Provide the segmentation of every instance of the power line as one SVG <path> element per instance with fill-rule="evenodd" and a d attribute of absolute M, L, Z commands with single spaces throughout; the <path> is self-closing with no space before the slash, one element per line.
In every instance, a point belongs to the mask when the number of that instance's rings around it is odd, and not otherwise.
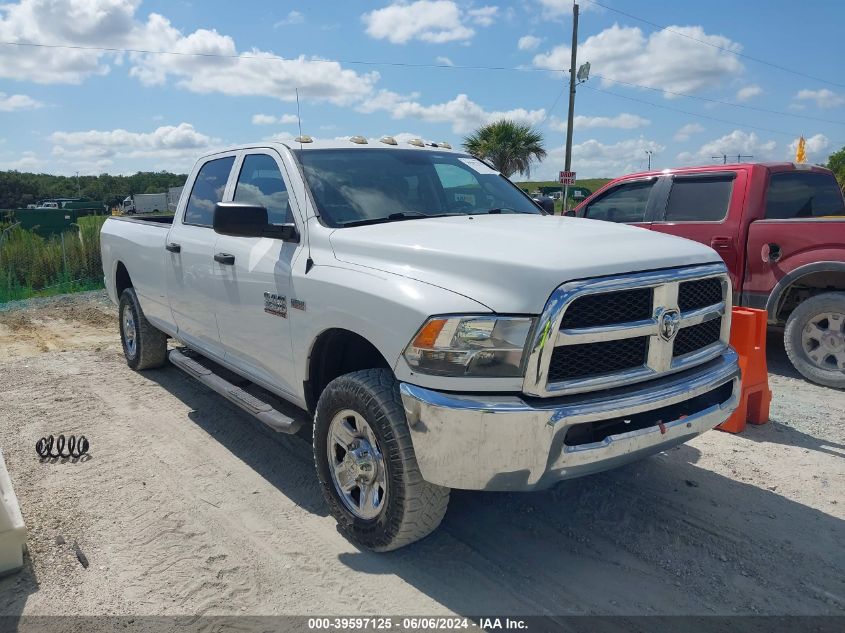
<path fill-rule="evenodd" d="M 845 125 L 845 121 L 837 121 L 801 114 L 775 110 L 734 102 L 716 99 L 654 87 L 625 81 L 594 73 L 593 77 L 619 84 L 682 97 L 699 100 L 706 102 L 751 110 L 766 113 L 805 119 L 821 122 L 839 125 Z"/>
<path fill-rule="evenodd" d="M 169 51 L 128 48 L 39 43 L 2 41 L 0 45 L 52 49 L 62 49 L 122 53 L 132 53 L 154 55 L 163 55 L 187 57 L 237 59 L 284 62 L 291 62 L 300 61 L 296 58 L 286 58 L 275 55 L 233 54 Z M 324 63 L 358 65 L 422 68 L 434 68 L 464 70 L 476 70 L 530 72 L 569 72 L 565 69 L 543 68 L 516 66 L 497 66 L 441 64 L 337 59 L 324 59 L 314 58 L 303 60 L 309 63 Z"/>
<path fill-rule="evenodd" d="M 642 22 L 660 30 L 668 32 L 673 34 L 748 60 L 768 66 L 789 73 L 823 83 L 843 88 L 845 88 L 845 84 L 832 81 L 805 73 L 768 61 L 689 35 L 615 8 L 606 5 L 594 0 L 581 0 L 603 8 Z"/>

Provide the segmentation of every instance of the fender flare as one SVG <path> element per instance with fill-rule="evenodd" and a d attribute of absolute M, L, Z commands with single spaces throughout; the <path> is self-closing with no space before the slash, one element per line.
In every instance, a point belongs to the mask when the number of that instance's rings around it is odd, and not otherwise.
<path fill-rule="evenodd" d="M 845 274 L 845 263 L 834 261 L 823 261 L 804 265 L 795 269 L 780 279 L 772 290 L 766 302 L 766 309 L 768 313 L 768 318 L 770 322 L 775 321 L 783 298 L 790 287 L 801 278 L 810 274 L 822 272 L 836 272 Z"/>

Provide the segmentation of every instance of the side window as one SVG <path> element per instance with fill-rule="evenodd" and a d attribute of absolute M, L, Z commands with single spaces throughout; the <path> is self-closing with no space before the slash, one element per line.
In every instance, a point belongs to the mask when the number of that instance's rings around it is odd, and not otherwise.
<path fill-rule="evenodd" d="M 788 172 L 772 174 L 770 178 L 766 201 L 765 219 L 796 219 L 830 216 L 845 216 L 845 204 L 840 190 L 832 175 L 814 172 Z"/>
<path fill-rule="evenodd" d="M 678 177 L 673 182 L 667 204 L 665 215 L 665 222 L 717 222 L 722 220 L 726 217 L 731 196 L 733 177 L 729 175 L 720 176 Z"/>
<path fill-rule="evenodd" d="M 289 202 L 289 196 L 280 170 L 274 158 L 266 154 L 250 154 L 245 157 L 237 182 L 234 197 L 234 201 L 260 205 L 267 209 L 269 222 L 274 224 L 293 223 L 293 216 Z"/>
<path fill-rule="evenodd" d="M 634 182 L 617 186 L 592 203 L 586 208 L 584 217 L 621 223 L 640 222 L 644 221 L 649 196 L 656 180 Z"/>
<path fill-rule="evenodd" d="M 214 206 L 222 200 L 229 175 L 235 159 L 234 155 L 226 158 L 211 160 L 202 166 L 195 180 L 187 205 L 183 222 L 188 224 L 212 227 Z"/>

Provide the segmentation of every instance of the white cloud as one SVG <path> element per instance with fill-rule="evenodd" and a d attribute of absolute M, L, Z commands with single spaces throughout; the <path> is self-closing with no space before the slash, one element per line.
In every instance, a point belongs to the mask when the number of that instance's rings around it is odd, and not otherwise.
<path fill-rule="evenodd" d="M 300 12 L 295 10 L 291 10 L 285 18 L 276 22 L 273 26 L 277 28 L 290 25 L 294 25 L 304 23 L 305 19 L 304 15 Z"/>
<path fill-rule="evenodd" d="M 476 32 L 469 24 L 488 26 L 493 23 L 498 7 L 489 6 L 463 11 L 454 0 L 417 0 L 409 4 L 403 3 L 395 3 L 362 15 L 367 34 L 374 39 L 385 39 L 395 44 L 404 44 L 415 39 L 430 43 L 441 43 L 471 39 Z"/>
<path fill-rule="evenodd" d="M 700 133 L 704 131 L 704 127 L 697 123 L 689 123 L 684 125 L 675 133 L 674 138 L 675 141 L 683 142 L 688 140 L 694 134 Z"/>
<path fill-rule="evenodd" d="M 736 56 L 665 31 L 657 31 L 646 37 L 640 29 L 635 27 L 621 27 L 616 24 L 587 39 L 579 46 L 579 59 L 590 61 L 594 69 L 599 70 L 601 75 L 654 88 L 679 92 L 698 92 L 721 84 L 727 76 L 736 75 L 744 69 Z M 701 26 L 670 26 L 673 30 L 731 51 L 739 52 L 742 46 L 722 36 L 706 34 Z M 534 56 L 534 64 L 540 68 L 559 69 L 568 68 L 570 61 L 570 48 L 563 44 L 546 53 Z M 606 85 L 614 85 L 608 81 L 602 81 Z"/>
<path fill-rule="evenodd" d="M 0 169 L 5 170 L 13 170 L 25 172 L 37 172 L 43 169 L 48 162 L 39 158 L 35 152 L 30 151 L 26 151 L 22 153 L 20 158 L 6 162 L 0 162 Z"/>
<path fill-rule="evenodd" d="M 526 35 L 519 38 L 518 43 L 518 50 L 533 50 L 537 48 L 542 42 L 542 38 L 536 36 L 530 35 Z"/>
<path fill-rule="evenodd" d="M 291 114 L 283 114 L 277 117 L 278 116 L 263 114 L 254 114 L 251 120 L 254 125 L 292 124 L 298 122 L 298 116 Z"/>
<path fill-rule="evenodd" d="M 830 140 L 823 134 L 820 133 L 813 136 L 805 138 L 805 150 L 808 162 L 813 163 L 826 163 L 830 155 Z M 795 158 L 799 139 L 795 139 L 788 147 L 788 153 L 787 160 L 794 160 Z"/>
<path fill-rule="evenodd" d="M 777 143 L 773 140 L 764 141 L 756 133 L 739 130 L 735 130 L 727 134 L 704 144 L 695 152 L 683 152 L 677 156 L 681 163 L 706 164 L 722 161 L 712 157 L 719 157 L 726 155 L 729 162 L 736 162 L 738 155 L 753 156 L 753 158 L 742 158 L 743 161 L 751 160 L 758 161 L 774 160 L 783 157 L 777 154 Z"/>
<path fill-rule="evenodd" d="M 762 88 L 758 85 L 752 84 L 742 88 L 737 91 L 736 96 L 736 100 L 743 102 L 747 101 L 763 93 Z"/>
<path fill-rule="evenodd" d="M 9 112 L 17 110 L 38 108 L 43 106 L 42 103 L 26 95 L 20 94 L 6 95 L 6 93 L 0 92 L 0 112 Z"/>
<path fill-rule="evenodd" d="M 845 96 L 834 92 L 825 88 L 817 90 L 801 89 L 794 97 L 794 99 L 808 101 L 814 101 L 817 107 L 823 109 L 828 109 L 842 106 L 845 102 Z"/>
<path fill-rule="evenodd" d="M 634 129 L 650 125 L 651 121 L 638 115 L 627 113 L 621 113 L 613 117 L 575 115 L 573 122 L 576 129 L 599 128 Z M 549 126 L 555 130 L 562 131 L 566 130 L 566 121 L 555 118 L 553 118 Z"/>
<path fill-rule="evenodd" d="M 542 9 L 542 16 L 549 18 L 555 18 L 572 15 L 572 10 L 573 0 L 537 0 Z M 593 11 L 602 12 L 603 8 L 590 2 L 586 2 L 579 5 L 579 13 L 583 13 L 587 11 Z"/>
<path fill-rule="evenodd" d="M 92 164 L 110 164 L 115 160 L 122 160 L 136 166 L 145 159 L 155 159 L 156 169 L 175 169 L 186 173 L 195 160 L 202 154 L 212 150 L 221 144 L 221 140 L 198 132 L 191 124 L 182 122 L 177 126 L 161 126 L 150 132 L 134 132 L 123 129 L 78 131 L 74 132 L 56 131 L 47 139 L 54 144 L 52 155 L 60 162 L 85 160 Z"/>
<path fill-rule="evenodd" d="M 381 90 L 378 94 L 358 107 L 359 111 L 367 113 L 386 111 L 395 119 L 412 118 L 434 123 L 450 123 L 454 132 L 465 133 L 480 125 L 504 118 L 535 125 L 545 118 L 545 110 L 528 110 L 521 108 L 505 111 L 488 111 L 473 101 L 465 94 L 460 94 L 448 102 L 424 106 L 415 100 L 419 94 L 402 95 L 386 90 Z"/>
<path fill-rule="evenodd" d="M 493 24 L 498 13 L 498 6 L 485 6 L 474 9 L 470 9 L 467 11 L 467 15 L 470 21 L 480 26 L 489 26 Z"/>
<path fill-rule="evenodd" d="M 572 146 L 572 167 L 577 173 L 579 178 L 604 177 L 615 177 L 643 169 L 646 149 L 660 155 L 666 147 L 655 141 L 642 138 L 628 139 L 612 144 L 605 144 L 594 138 Z M 532 177 L 539 179 L 556 179 L 557 173 L 564 164 L 565 150 L 564 145 L 551 150 L 545 160 L 536 168 L 532 168 Z"/>
<path fill-rule="evenodd" d="M 316 57 L 282 58 L 270 52 L 253 49 L 244 54 L 238 50 L 233 38 L 213 30 L 201 29 L 185 34 L 173 26 L 165 16 L 151 12 L 144 22 L 136 16 L 141 0 L 21 0 L 16 4 L 0 5 L 0 41 L 23 42 L 57 45 L 129 48 L 176 52 L 180 55 L 162 55 L 135 53 L 125 55 L 106 51 L 0 46 L 0 77 L 44 83 L 80 83 L 90 76 L 108 74 L 115 65 L 127 64 L 131 75 L 146 85 L 161 85 L 174 78 L 178 87 L 202 94 L 253 95 L 269 96 L 288 101 L 294 100 L 296 87 L 302 97 L 345 105 L 359 100 L 370 93 L 380 76 L 377 72 L 359 73 Z"/>
<path fill-rule="evenodd" d="M 443 56 L 439 56 L 435 58 L 435 60 L 438 64 L 449 66 L 454 66 L 454 64 L 452 60 L 448 57 Z"/>

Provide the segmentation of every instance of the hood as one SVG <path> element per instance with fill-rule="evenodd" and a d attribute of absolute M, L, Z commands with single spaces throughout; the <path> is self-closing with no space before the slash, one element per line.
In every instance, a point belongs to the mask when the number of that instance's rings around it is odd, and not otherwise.
<path fill-rule="evenodd" d="M 500 313 L 529 314 L 539 313 L 555 288 L 567 281 L 617 274 L 722 261 L 714 250 L 699 243 L 645 229 L 601 221 L 567 217 L 502 214 L 408 220 L 335 230 L 329 239 L 338 261 L 356 264 L 396 274 L 438 286 L 466 296 Z"/>

